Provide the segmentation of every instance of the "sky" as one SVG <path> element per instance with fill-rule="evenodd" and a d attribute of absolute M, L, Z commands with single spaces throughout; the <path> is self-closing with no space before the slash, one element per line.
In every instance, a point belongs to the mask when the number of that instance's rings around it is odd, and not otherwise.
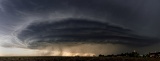
<path fill-rule="evenodd" d="M 159 46 L 160 40 L 160 30 L 159 25 L 160 21 L 160 1 L 156 0 L 150 1 L 152 0 L 119 0 L 121 1 L 115 0 L 0 0 L 0 56 L 73 56 L 77 55 L 84 56 L 90 56 L 102 54 L 108 55 L 109 54 L 114 54 L 126 52 L 131 52 L 135 50 L 140 53 L 143 54 L 150 52 L 154 52 L 160 50 L 157 46 Z"/>

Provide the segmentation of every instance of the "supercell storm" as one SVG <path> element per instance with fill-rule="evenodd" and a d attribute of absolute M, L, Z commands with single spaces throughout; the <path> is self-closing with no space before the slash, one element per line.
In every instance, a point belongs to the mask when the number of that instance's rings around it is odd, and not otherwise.
<path fill-rule="evenodd" d="M 37 47 L 42 45 L 38 45 L 36 44 L 40 44 L 44 42 L 47 43 L 63 43 L 67 42 L 84 43 L 105 43 L 122 44 L 132 46 L 145 46 L 153 44 L 157 42 L 157 40 L 152 38 L 144 37 L 146 36 L 141 36 L 134 34 L 133 35 L 133 31 L 124 28 L 109 24 L 110 23 L 104 23 L 92 20 L 82 19 L 78 19 L 68 18 L 70 19 L 66 19 L 58 21 L 53 22 L 51 21 L 45 21 L 34 23 L 32 23 L 24 29 L 18 34 L 18 38 L 22 41 L 27 43 L 31 46 Z"/>
<path fill-rule="evenodd" d="M 4 56 L 13 55 L 43 55 L 66 56 L 71 56 L 80 55 L 85 56 L 89 55 L 108 54 L 113 54 L 125 52 L 129 52 L 137 49 L 141 53 L 146 53 L 151 51 L 160 50 L 157 46 L 159 46 L 159 39 L 160 34 L 159 29 L 160 23 L 159 19 L 160 13 L 160 7 L 159 0 L 153 0 L 155 1 L 147 0 L 120 0 L 122 1 L 114 0 L 0 0 L 0 55 Z M 15 50 L 16 52 L 11 52 Z M 23 52 L 21 53 L 16 53 L 18 52 Z M 29 52 L 27 53 L 22 53 L 24 52 Z"/>

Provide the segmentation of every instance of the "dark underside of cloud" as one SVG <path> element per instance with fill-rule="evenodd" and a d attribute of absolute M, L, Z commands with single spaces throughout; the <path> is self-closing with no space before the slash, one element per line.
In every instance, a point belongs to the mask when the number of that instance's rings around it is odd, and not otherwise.
<path fill-rule="evenodd" d="M 145 46 L 153 44 L 157 42 L 158 41 L 154 40 L 151 38 L 144 37 L 133 34 L 132 35 L 132 31 L 121 27 L 111 25 L 107 23 L 104 23 L 91 20 L 83 19 L 66 19 L 62 20 L 54 22 L 48 22 L 46 21 L 37 23 L 39 22 L 37 22 L 33 23 L 27 27 L 18 34 L 18 38 L 22 41 L 24 42 L 35 41 L 29 44 L 32 46 L 43 43 L 58 43 L 71 42 L 80 43 L 78 42 L 85 43 L 104 43 L 121 44 L 131 46 Z"/>

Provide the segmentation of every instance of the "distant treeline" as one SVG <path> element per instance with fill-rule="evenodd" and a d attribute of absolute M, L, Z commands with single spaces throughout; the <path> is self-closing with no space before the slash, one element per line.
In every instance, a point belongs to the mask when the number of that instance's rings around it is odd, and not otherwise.
<path fill-rule="evenodd" d="M 127 53 L 123 53 L 115 55 L 114 54 L 110 55 L 104 55 L 100 54 L 99 57 L 147 57 L 156 58 L 160 58 L 160 52 L 151 53 L 149 52 L 150 53 L 143 55 L 138 54 L 140 53 L 133 51 L 135 52 Z"/>

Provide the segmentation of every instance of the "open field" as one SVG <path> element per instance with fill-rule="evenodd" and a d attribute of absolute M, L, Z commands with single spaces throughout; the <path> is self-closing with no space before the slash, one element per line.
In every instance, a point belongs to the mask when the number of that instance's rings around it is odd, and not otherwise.
<path fill-rule="evenodd" d="M 16 56 L 18 57 L 0 57 L 0 61 L 160 61 L 160 58 L 128 58 L 126 57 L 127 58 L 117 57 L 62 57 L 48 56 L 41 56 L 27 57 L 22 56 L 20 57 Z"/>

